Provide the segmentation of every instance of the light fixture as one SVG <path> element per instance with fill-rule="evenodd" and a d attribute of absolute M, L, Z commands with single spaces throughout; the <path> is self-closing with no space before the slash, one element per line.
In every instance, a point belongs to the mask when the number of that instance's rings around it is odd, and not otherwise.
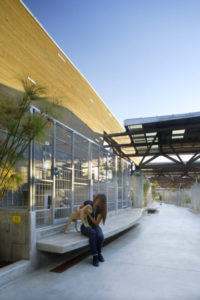
<path fill-rule="evenodd" d="M 36 82 L 29 76 L 28 75 L 27 79 L 32 82 L 32 83 L 36 85 Z"/>
<path fill-rule="evenodd" d="M 147 136 L 147 142 L 152 142 L 153 140 L 153 138 L 148 138 Z"/>
<path fill-rule="evenodd" d="M 138 124 L 136 125 L 130 125 L 129 128 L 130 130 L 137 129 L 142 129 L 143 125 L 142 127 L 142 124 Z"/>
<path fill-rule="evenodd" d="M 178 135 L 176 136 L 172 136 L 172 139 L 181 139 L 185 137 L 182 135 Z"/>
<path fill-rule="evenodd" d="M 145 139 L 134 139 L 134 142 L 137 143 L 145 143 Z"/>
<path fill-rule="evenodd" d="M 150 137 L 154 137 L 157 133 L 158 132 L 149 132 L 151 133 L 146 133 L 146 136 L 148 137 L 152 136 Z"/>
<path fill-rule="evenodd" d="M 135 134 L 131 136 L 134 138 L 144 138 L 144 134 Z"/>
<path fill-rule="evenodd" d="M 66 61 L 63 56 L 59 53 L 58 52 L 58 56 L 65 64 L 66 62 Z"/>
<path fill-rule="evenodd" d="M 180 129 L 182 130 L 174 130 L 172 131 L 172 135 L 176 134 L 179 135 L 184 135 L 185 131 L 185 129 Z"/>
<path fill-rule="evenodd" d="M 142 150 L 140 151 L 145 150 L 148 148 L 145 146 L 140 146 L 136 148 L 138 149 L 136 150 Z"/>
<path fill-rule="evenodd" d="M 151 148 L 154 149 L 158 149 L 158 145 L 152 145 Z"/>

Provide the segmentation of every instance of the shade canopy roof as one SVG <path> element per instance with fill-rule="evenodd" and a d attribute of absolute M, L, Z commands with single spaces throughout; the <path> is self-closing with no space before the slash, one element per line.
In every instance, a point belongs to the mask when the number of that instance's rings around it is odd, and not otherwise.
<path fill-rule="evenodd" d="M 197 113 L 192 113 L 176 115 L 156 117 L 136 119 L 125 120 L 124 123 L 126 130 L 129 134 L 129 136 L 132 140 L 132 144 L 136 150 L 135 154 L 130 153 L 130 158 L 137 155 L 142 156 L 150 156 L 160 154 L 164 155 L 175 154 L 192 154 L 200 150 L 200 112 L 195 112 Z"/>
<path fill-rule="evenodd" d="M 200 157 L 200 112 L 196 112 L 194 113 L 181 114 L 173 115 L 152 117 L 144 118 L 128 119 L 124 121 L 126 132 L 107 135 L 104 137 L 111 147 L 119 150 L 123 153 L 126 149 L 126 156 L 130 159 L 136 157 L 140 157 L 140 162 L 136 167 L 144 172 L 145 175 L 153 177 L 174 176 L 174 178 L 182 176 L 193 176 L 197 177 L 200 173 L 200 164 L 197 162 Z M 109 140 L 120 136 L 129 136 L 130 142 L 126 144 L 109 142 Z M 167 162 L 154 163 L 153 161 L 162 155 Z M 183 155 L 188 155 L 187 160 L 183 159 Z"/>

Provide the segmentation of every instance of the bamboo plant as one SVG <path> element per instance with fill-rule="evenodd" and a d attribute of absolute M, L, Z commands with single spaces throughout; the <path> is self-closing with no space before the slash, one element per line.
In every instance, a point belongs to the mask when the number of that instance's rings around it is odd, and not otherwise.
<path fill-rule="evenodd" d="M 26 151 L 32 141 L 44 133 L 44 129 L 49 121 L 49 119 L 44 116 L 44 110 L 43 112 L 31 115 L 29 112 L 30 105 L 35 105 L 37 101 L 46 100 L 46 92 L 44 88 L 38 85 L 30 84 L 27 80 L 22 81 L 24 92 L 19 96 L 11 97 L 7 97 L 0 95 L 0 203 L 9 190 L 17 190 L 23 182 L 22 176 L 17 171 L 17 164 L 23 159 L 25 151 Z M 45 108 L 45 114 L 46 112 L 46 106 Z"/>

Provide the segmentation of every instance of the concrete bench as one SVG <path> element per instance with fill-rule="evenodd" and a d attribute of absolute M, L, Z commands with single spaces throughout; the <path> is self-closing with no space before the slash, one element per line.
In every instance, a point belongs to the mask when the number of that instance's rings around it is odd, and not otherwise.
<path fill-rule="evenodd" d="M 80 233 L 75 232 L 68 232 L 66 235 L 64 232 L 55 234 L 47 237 L 41 238 L 36 242 L 37 250 L 43 251 L 62 254 L 63 253 L 69 252 L 73 250 L 81 248 L 85 246 L 89 245 L 88 238 L 84 236 Z M 105 237 L 105 239 L 109 238 L 121 232 L 122 232 L 131 227 L 135 224 L 141 219 L 142 215 L 142 209 L 130 209 L 123 212 L 119 212 L 107 218 L 106 224 L 101 226 Z"/>
<path fill-rule="evenodd" d="M 146 207 L 143 208 L 144 212 L 151 213 L 152 213 L 156 212 L 159 208 L 160 206 L 158 202 L 151 202 L 153 203 L 149 203 Z"/>

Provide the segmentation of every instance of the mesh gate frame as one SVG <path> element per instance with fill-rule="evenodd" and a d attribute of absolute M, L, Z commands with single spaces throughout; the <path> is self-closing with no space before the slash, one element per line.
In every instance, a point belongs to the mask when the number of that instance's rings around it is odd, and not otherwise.
<path fill-rule="evenodd" d="M 100 192 L 106 194 L 107 198 L 107 206 L 108 212 L 115 211 L 119 209 L 127 208 L 131 206 L 130 192 L 131 188 L 130 184 L 130 180 L 126 180 L 130 175 L 130 170 L 131 164 L 123 159 L 115 155 L 110 151 L 107 150 L 102 146 L 92 141 L 76 131 L 57 120 L 51 118 L 53 127 L 52 138 L 52 165 L 51 172 L 52 182 L 51 188 L 52 195 L 50 201 L 50 206 L 37 209 L 36 206 L 36 200 L 37 196 L 35 187 L 36 183 L 35 172 L 35 140 L 31 143 L 29 151 L 29 196 L 30 210 L 35 211 L 36 215 L 36 227 L 38 228 L 66 222 L 69 214 L 75 210 L 77 206 L 87 199 L 83 198 L 81 201 L 77 200 L 80 195 L 83 196 L 83 191 L 88 197 L 88 199 L 92 199 L 94 195 Z M 57 130 L 58 126 L 70 133 L 72 137 L 71 148 L 71 165 L 68 169 L 70 173 L 71 183 L 71 196 L 69 200 L 62 205 L 58 206 L 57 190 L 59 190 L 57 182 L 60 175 L 60 169 L 64 168 L 58 161 L 56 154 L 57 147 L 56 143 L 57 139 Z M 80 152 L 80 157 L 78 157 L 76 146 L 76 138 L 83 141 L 88 144 L 88 149 L 84 154 Z M 122 164 L 126 167 L 127 173 L 126 177 L 124 172 L 118 174 L 118 164 Z M 31 113 L 36 113 L 40 111 L 36 108 L 31 106 Z M 80 171 L 79 178 L 75 175 L 78 170 Z M 123 178 L 119 183 L 119 175 Z M 121 191 L 121 199 L 119 199 L 120 189 Z M 96 149 L 96 155 L 92 152 Z M 92 161 L 96 159 L 95 165 Z M 44 184 L 41 177 L 41 184 Z M 79 166 L 75 163 L 79 161 Z M 107 163 L 111 161 L 111 166 Z M 127 194 L 126 199 L 124 199 L 125 194 Z M 110 177 L 108 181 L 108 172 Z M 89 167 L 85 167 L 87 163 Z M 62 202 L 62 196 L 60 202 Z M 62 170 L 67 170 L 67 168 Z"/>

